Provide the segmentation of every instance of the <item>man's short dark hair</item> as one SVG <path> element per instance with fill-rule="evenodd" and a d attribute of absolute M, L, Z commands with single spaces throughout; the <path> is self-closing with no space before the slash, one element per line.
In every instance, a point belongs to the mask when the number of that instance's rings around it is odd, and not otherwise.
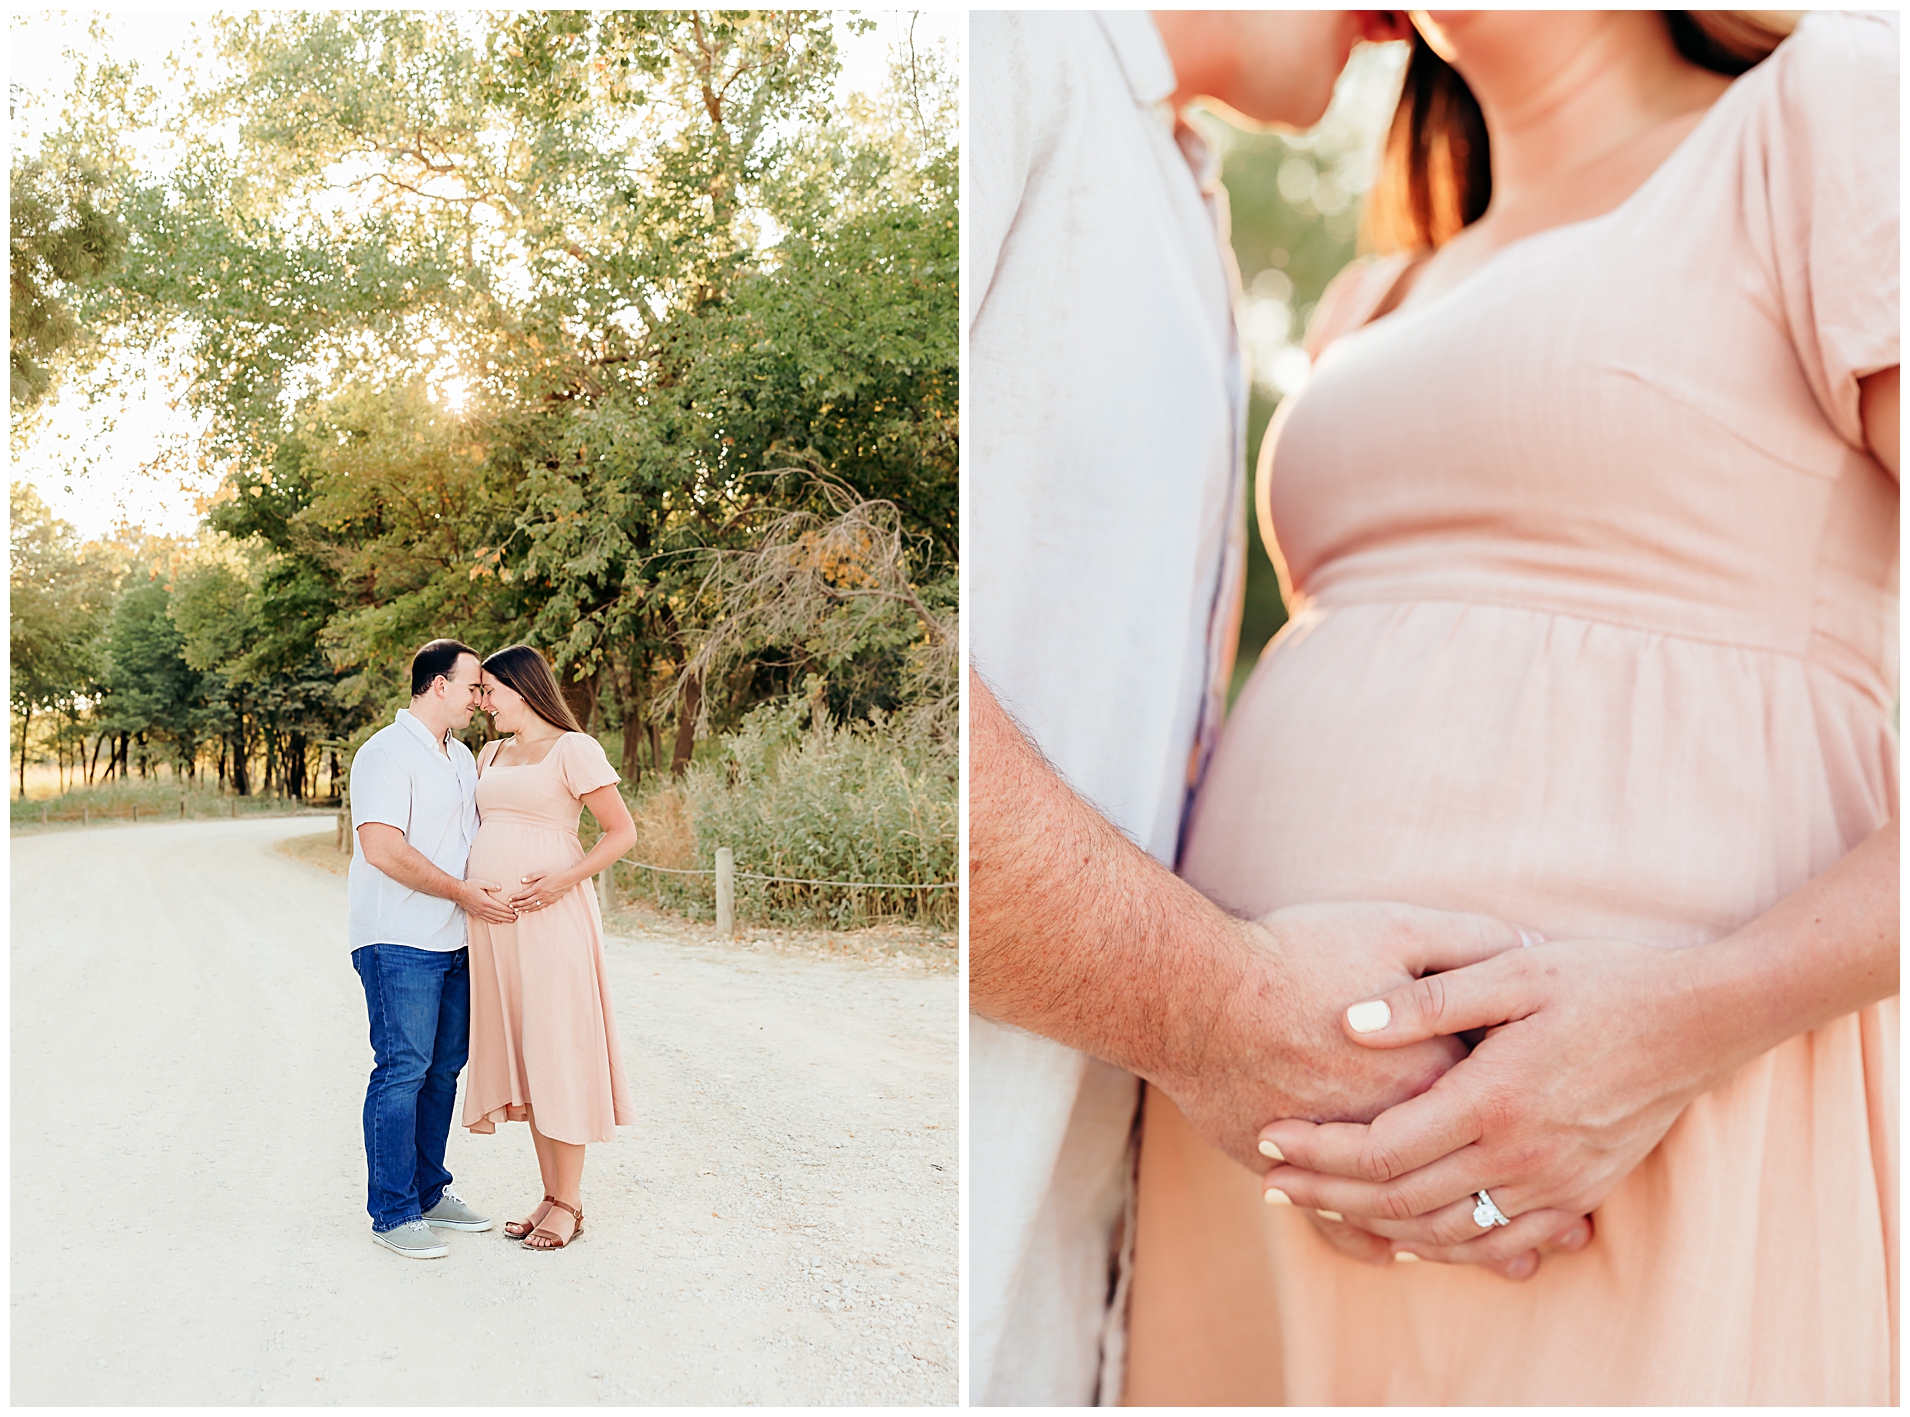
<path fill-rule="evenodd" d="M 438 676 L 451 677 L 459 658 L 468 655 L 476 659 L 480 658 L 471 647 L 453 639 L 436 639 L 423 646 L 414 657 L 411 666 L 411 695 L 415 698 L 427 692 Z"/>

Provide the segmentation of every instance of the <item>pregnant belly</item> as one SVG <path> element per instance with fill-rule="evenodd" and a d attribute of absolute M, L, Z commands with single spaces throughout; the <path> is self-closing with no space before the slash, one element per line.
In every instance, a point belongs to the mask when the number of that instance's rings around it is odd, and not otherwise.
<path fill-rule="evenodd" d="M 1895 797 L 1894 747 L 1868 702 L 1800 659 L 1505 607 L 1426 603 L 1344 607 L 1303 616 L 1261 662 L 1232 713 L 1194 807 L 1181 872 L 1222 905 L 1248 916 L 1304 901 L 1383 899 L 1492 913 L 1556 936 L 1611 935 L 1670 947 L 1696 944 L 1735 928 L 1829 865 L 1887 818 Z"/>
<path fill-rule="evenodd" d="M 467 878 L 493 879 L 503 884 L 515 883 L 521 876 L 535 872 L 566 869 L 580 861 L 583 854 L 576 836 L 562 830 L 538 828 L 505 820 L 481 822 L 468 859 Z"/>

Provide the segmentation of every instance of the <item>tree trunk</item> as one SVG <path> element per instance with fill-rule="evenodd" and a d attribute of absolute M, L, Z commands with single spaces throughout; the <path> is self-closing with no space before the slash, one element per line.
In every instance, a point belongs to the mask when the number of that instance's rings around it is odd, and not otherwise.
<path fill-rule="evenodd" d="M 86 782 L 89 787 L 93 784 L 97 775 L 97 760 L 98 754 L 109 736 L 109 730 L 102 729 L 96 741 L 86 769 Z"/>
<path fill-rule="evenodd" d="M 27 747 L 30 729 L 32 710 L 29 704 L 23 711 L 20 739 L 20 754 L 19 777 L 20 796 L 23 801 L 26 794 L 25 774 L 27 762 Z"/>
<path fill-rule="evenodd" d="M 577 675 L 574 667 L 564 675 L 560 685 L 560 691 L 566 703 L 586 734 L 594 732 L 594 719 L 600 681 L 600 674 L 594 671 L 586 676 Z"/>
<path fill-rule="evenodd" d="M 672 776 L 681 776 L 687 768 L 693 754 L 695 739 L 695 727 L 702 691 L 702 680 L 700 675 L 690 679 L 685 685 L 681 700 L 678 726 L 671 764 Z"/>
<path fill-rule="evenodd" d="M 247 769 L 247 745 L 243 714 L 241 710 L 233 729 L 230 758 L 231 762 L 230 773 L 234 793 L 241 797 L 249 795 L 250 786 Z"/>
<path fill-rule="evenodd" d="M 625 792 L 635 792 L 642 775 L 642 749 L 646 735 L 642 712 L 643 704 L 640 682 L 639 658 L 634 648 L 626 659 L 618 687 L 619 706 L 623 728 L 622 771 Z"/>
<path fill-rule="evenodd" d="M 286 759 L 285 778 L 290 796 L 295 800 L 303 802 L 305 795 L 306 743 L 304 733 L 295 731 L 289 735 Z"/>

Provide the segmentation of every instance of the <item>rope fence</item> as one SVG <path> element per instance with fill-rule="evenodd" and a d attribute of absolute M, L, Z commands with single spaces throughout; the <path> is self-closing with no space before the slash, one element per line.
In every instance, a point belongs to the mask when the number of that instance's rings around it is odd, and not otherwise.
<path fill-rule="evenodd" d="M 957 888 L 958 882 L 924 883 L 889 883 L 793 878 L 742 871 L 734 871 L 731 878 L 777 883 L 855 888 L 902 890 L 935 890 Z M 668 868 L 648 863 L 620 860 L 613 865 L 680 875 L 715 876 L 720 873 L 714 869 Z"/>
<path fill-rule="evenodd" d="M 874 882 L 797 878 L 736 870 L 732 848 L 720 847 L 716 850 L 716 865 L 712 868 L 673 868 L 645 862 L 618 861 L 597 876 L 601 905 L 607 910 L 612 903 L 612 879 L 617 866 L 679 876 L 714 877 L 717 931 L 724 936 L 734 935 L 734 893 L 736 880 L 848 889 L 931 891 L 958 888 L 959 882 L 916 883 L 912 882 Z"/>

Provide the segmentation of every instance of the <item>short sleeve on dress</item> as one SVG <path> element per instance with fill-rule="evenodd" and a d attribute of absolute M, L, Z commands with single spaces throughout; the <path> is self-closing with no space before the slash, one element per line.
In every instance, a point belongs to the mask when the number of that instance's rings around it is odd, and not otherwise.
<path fill-rule="evenodd" d="M 601 744 L 591 735 L 571 732 L 558 747 L 563 755 L 560 761 L 560 770 L 572 796 L 581 797 L 601 787 L 619 782 L 620 776 L 611 765 Z"/>
<path fill-rule="evenodd" d="M 1859 410 L 1859 379 L 1900 363 L 1899 180 L 1899 19 L 1893 15 L 1818 12 L 1806 16 L 1772 57 L 1774 91 L 1762 137 L 1774 269 L 1791 338 L 1814 396 L 1838 435 L 1859 449 L 1865 446 Z"/>

